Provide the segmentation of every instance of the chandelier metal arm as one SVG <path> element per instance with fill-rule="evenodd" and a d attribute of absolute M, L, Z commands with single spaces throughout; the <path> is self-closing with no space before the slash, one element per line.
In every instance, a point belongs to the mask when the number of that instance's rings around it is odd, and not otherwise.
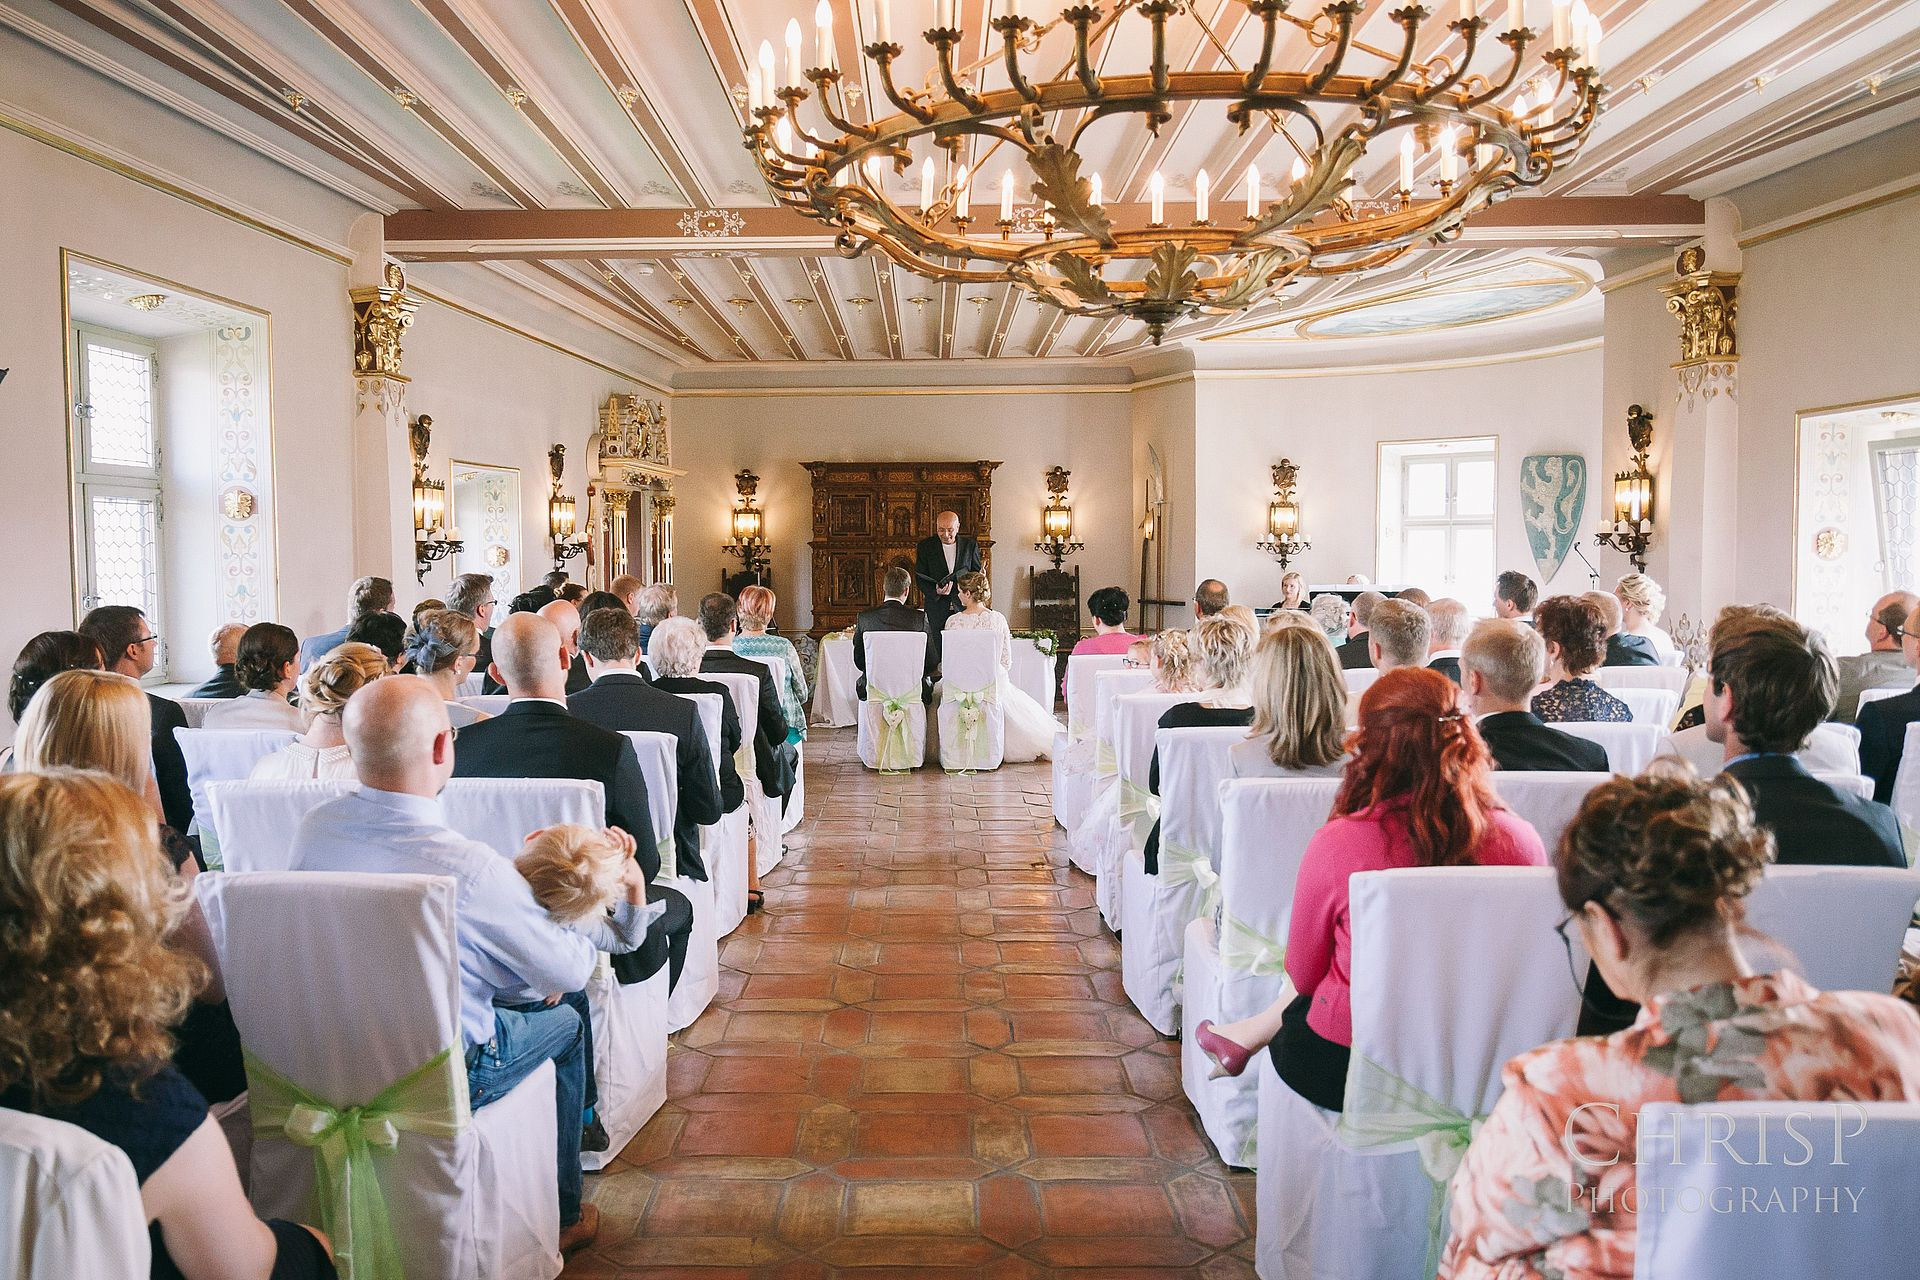
<path fill-rule="evenodd" d="M 1470 110 L 1484 105 L 1504 95 L 1517 80 L 1522 67 L 1525 48 L 1535 37 L 1531 29 L 1521 27 L 1512 29 L 1499 35 L 1497 39 L 1512 51 L 1512 59 L 1504 78 L 1497 83 L 1488 81 L 1489 87 L 1485 92 L 1465 99 L 1463 106 Z"/>
<path fill-rule="evenodd" d="M 1416 95 L 1416 101 L 1423 104 L 1451 89 L 1461 80 L 1472 60 L 1480 35 L 1488 26 L 1487 20 L 1477 17 L 1459 20 L 1449 24 L 1449 30 L 1462 39 L 1462 51 L 1460 57 L 1447 76 Z"/>
<path fill-rule="evenodd" d="M 984 110 L 986 103 L 963 86 L 955 75 L 953 53 L 956 45 L 964 34 L 957 28 L 932 28 L 925 33 L 925 38 L 936 50 L 939 75 L 950 99 L 968 112 L 977 113 Z"/>
<path fill-rule="evenodd" d="M 923 122 L 931 119 L 933 113 L 911 97 L 903 94 L 896 85 L 892 73 L 892 64 L 904 51 L 901 45 L 888 42 L 878 42 L 865 46 L 864 53 L 876 66 L 884 93 L 898 110 Z"/>
<path fill-rule="evenodd" d="M 1011 86 L 1029 103 L 1036 102 L 1039 95 L 1031 86 L 1022 71 L 1019 58 L 1021 36 L 1033 26 L 1032 20 L 1021 17 L 1003 16 L 992 21 L 991 26 L 1003 36 L 1005 49 L 1005 69 Z"/>
<path fill-rule="evenodd" d="M 829 85 L 837 88 L 843 76 L 836 68 L 814 68 L 806 71 L 805 75 L 816 87 L 817 100 L 823 114 L 830 124 L 844 134 L 870 139 L 875 136 L 875 130 L 869 125 L 859 125 L 845 119 L 842 112 L 836 110 L 833 105 L 833 94 L 829 94 Z"/>
<path fill-rule="evenodd" d="M 1420 25 L 1429 15 L 1429 11 L 1417 4 L 1395 10 L 1389 15 L 1391 20 L 1402 27 L 1404 34 L 1403 46 L 1391 71 L 1371 83 L 1368 87 L 1368 95 L 1372 96 L 1401 81 L 1412 64 Z"/>
<path fill-rule="evenodd" d="M 1170 73 L 1166 53 L 1166 20 L 1177 8 L 1175 0 L 1146 0 L 1138 6 L 1138 12 L 1148 17 L 1152 27 L 1152 36 L 1150 64 L 1151 80 L 1155 96 L 1164 99 L 1167 93 Z"/>
<path fill-rule="evenodd" d="M 1247 6 L 1250 12 L 1262 21 L 1261 48 L 1252 68 L 1248 72 L 1245 79 L 1245 90 L 1250 96 L 1256 92 L 1270 69 L 1275 45 L 1278 15 L 1285 7 L 1288 0 L 1247 0 Z"/>
<path fill-rule="evenodd" d="M 1075 30 L 1075 49 L 1074 64 L 1077 77 L 1089 95 L 1097 97 L 1101 94 L 1101 79 L 1092 65 L 1090 47 L 1091 43 L 1090 28 L 1102 16 L 1101 11 L 1096 5 L 1076 5 L 1063 10 L 1062 15 Z"/>
<path fill-rule="evenodd" d="M 1333 48 L 1325 65 L 1308 83 L 1304 96 L 1313 96 L 1325 89 L 1337 76 L 1351 46 L 1355 18 L 1363 10 L 1361 0 L 1339 0 L 1326 8 L 1323 13 L 1335 21 L 1338 29 Z"/>
<path fill-rule="evenodd" d="M 800 103 L 811 96 L 805 89 L 794 87 L 781 90 L 778 96 L 788 103 L 786 115 L 790 129 L 795 139 L 808 145 L 824 155 L 843 153 L 846 149 L 843 143 L 818 137 L 808 132 L 798 119 Z M 794 157 L 803 166 L 811 165 L 814 161 L 803 155 Z"/>

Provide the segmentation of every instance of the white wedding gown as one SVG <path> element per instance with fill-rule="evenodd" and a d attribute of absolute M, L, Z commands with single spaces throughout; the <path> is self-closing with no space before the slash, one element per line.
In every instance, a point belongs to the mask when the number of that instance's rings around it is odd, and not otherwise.
<path fill-rule="evenodd" d="M 1013 684 L 1010 678 L 1012 656 L 1010 631 L 1004 615 L 988 609 L 978 614 L 958 613 L 948 618 L 945 630 L 995 630 L 999 637 L 999 660 L 996 675 L 995 696 L 1004 712 L 1004 761 L 1010 764 L 1049 758 L 1056 734 L 1063 732 L 1061 724 L 1030 695 Z"/>

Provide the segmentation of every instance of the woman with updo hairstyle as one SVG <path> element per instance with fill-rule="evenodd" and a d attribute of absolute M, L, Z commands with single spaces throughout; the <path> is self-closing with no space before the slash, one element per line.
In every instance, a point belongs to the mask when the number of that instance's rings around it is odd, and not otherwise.
<path fill-rule="evenodd" d="M 48 679 L 61 672 L 74 669 L 97 669 L 103 666 L 99 646 L 93 639 L 74 631 L 47 631 L 36 635 L 23 646 L 12 669 L 8 695 L 8 708 L 12 719 L 18 724 L 30 699 Z"/>
<path fill-rule="evenodd" d="M 1679 662 L 1678 649 L 1669 632 L 1657 624 L 1664 610 L 1666 599 L 1664 591 L 1658 582 L 1644 573 L 1632 572 L 1618 578 L 1614 593 L 1622 609 L 1621 633 L 1643 637 L 1651 642 L 1661 663 L 1671 665 Z"/>
<path fill-rule="evenodd" d="M 1773 859 L 1773 842 L 1737 781 L 1724 775 L 1703 782 L 1682 761 L 1663 758 L 1637 777 L 1615 777 L 1591 791 L 1562 837 L 1555 862 L 1571 968 L 1573 931 L 1610 987 L 1644 1006 L 1635 1024 L 1610 1036 L 1569 1038 L 1525 1053 L 1506 1063 L 1499 1100 L 1474 1138 L 1452 1183 L 1451 1236 L 1438 1273 L 1446 1280 L 1548 1275 L 1584 1280 L 1635 1275 L 1636 1203 L 1636 1132 L 1640 1109 L 1652 1102 L 1704 1104 L 1770 1100 L 1808 1102 L 1920 1100 L 1920 1013 L 1888 994 L 1818 991 L 1790 970 L 1755 973 L 1759 937 L 1743 927 L 1745 899 Z"/>
<path fill-rule="evenodd" d="M 1605 657 L 1608 618 L 1596 603 L 1581 597 L 1560 595 L 1539 602 L 1534 614 L 1535 626 L 1546 646 L 1548 688 L 1534 697 L 1531 706 L 1535 715 L 1545 722 L 1628 722 L 1633 718 L 1627 705 L 1585 676 L 1601 664 Z"/>
<path fill-rule="evenodd" d="M 1055 737 L 1064 728 L 1039 701 L 1011 681 L 1011 633 L 1004 615 L 990 608 L 991 594 L 990 580 L 980 571 L 969 571 L 956 577 L 953 589 L 963 608 L 947 618 L 946 631 L 986 630 L 998 636 L 993 698 L 1002 706 L 1004 721 L 1004 762 L 1015 763 L 1050 758 Z M 1047 693 L 1051 699 L 1051 681 Z"/>
<path fill-rule="evenodd" d="M 457 729 L 488 717 L 459 701 L 461 684 L 473 673 L 480 650 L 480 635 L 474 620 L 469 615 L 449 610 L 436 610 L 419 616 L 406 653 L 413 672 L 434 684 L 445 702 L 450 724 Z"/>
<path fill-rule="evenodd" d="M 306 731 L 293 743 L 256 761 L 249 777 L 253 779 L 298 780 L 355 780 L 356 774 L 342 728 L 342 715 L 350 698 L 368 684 L 391 673 L 390 663 L 382 652 L 369 644 L 347 641 L 331 650 L 303 673 L 299 680 L 301 707 L 308 719 Z"/>
<path fill-rule="evenodd" d="M 773 590 L 759 585 L 749 585 L 741 590 L 737 599 L 738 631 L 732 644 L 735 654 L 756 659 L 779 658 L 783 660 L 785 674 L 782 678 L 776 668 L 775 685 L 783 715 L 788 725 L 788 742 L 798 742 L 805 738 L 808 692 L 801 660 L 793 644 L 784 637 L 770 633 L 777 601 Z"/>
<path fill-rule="evenodd" d="M 1546 853 L 1534 828 L 1502 807 L 1491 786 L 1491 757 L 1460 700 L 1459 687 L 1439 671 L 1408 667 L 1386 671 L 1361 695 L 1357 727 L 1346 741 L 1350 756 L 1328 822 L 1314 834 L 1303 855 L 1294 890 L 1285 967 L 1298 998 L 1220 1028 L 1203 1019 L 1196 1027 L 1196 1040 L 1222 1075 L 1239 1075 L 1253 1052 L 1264 1045 L 1281 1080 L 1307 1101 L 1330 1112 L 1342 1110 L 1352 1035 L 1350 1003 L 1351 941 L 1348 883 L 1354 873 L 1418 867 L 1546 865 Z"/>
<path fill-rule="evenodd" d="M 1122 654 L 1139 637 L 1126 631 L 1126 620 L 1131 604 L 1129 594 L 1121 587 L 1103 587 L 1094 591 L 1088 599 L 1087 608 L 1094 622 L 1094 634 L 1077 641 L 1071 655 L 1104 654 Z"/>
<path fill-rule="evenodd" d="M 103 772 L 56 771 L 0 778 L 0 951 L 8 960 L 0 969 L 0 1106 L 77 1125 L 124 1152 L 136 1176 L 152 1248 L 150 1276 L 194 1280 L 284 1280 L 335 1275 L 323 1236 L 293 1223 L 258 1220 L 248 1202 L 229 1146 L 202 1093 L 168 1061 L 175 1045 L 168 1029 L 180 1020 L 206 976 L 202 963 L 169 944 L 189 913 L 190 893 L 159 856 L 154 813 L 132 790 Z"/>
<path fill-rule="evenodd" d="M 299 732 L 304 728 L 303 718 L 288 700 L 299 674 L 299 642 L 293 631 L 277 623 L 260 623 L 249 626 L 240 639 L 235 662 L 235 678 L 248 692 L 241 697 L 222 701 L 208 708 L 201 727 L 211 730 L 263 730 L 284 729 Z"/>
<path fill-rule="evenodd" d="M 1152 637 L 1150 651 L 1151 663 L 1154 674 L 1153 692 L 1190 692 L 1199 688 L 1196 656 L 1190 632 L 1184 629 L 1172 629 L 1159 632 Z"/>

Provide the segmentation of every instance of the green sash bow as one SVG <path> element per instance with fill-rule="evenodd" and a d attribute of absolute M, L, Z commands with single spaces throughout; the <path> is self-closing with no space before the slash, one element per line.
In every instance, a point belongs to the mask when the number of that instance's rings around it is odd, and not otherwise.
<path fill-rule="evenodd" d="M 1111 743 L 1104 739 L 1096 740 L 1094 773 L 1096 780 L 1116 775 L 1118 771 L 1117 756 Z"/>
<path fill-rule="evenodd" d="M 869 683 L 868 700 L 879 707 L 882 720 L 881 730 L 876 749 L 877 768 L 885 773 L 911 770 L 919 763 L 913 759 L 908 715 L 909 709 L 921 703 L 918 689 L 904 695 L 879 692 Z"/>
<path fill-rule="evenodd" d="M 737 775 L 744 781 L 757 777 L 752 741 L 746 741 L 734 752 L 734 760 Z"/>
<path fill-rule="evenodd" d="M 979 765 L 981 757 L 980 739 L 986 723 L 987 709 L 995 700 L 995 685 L 991 684 L 976 690 L 943 689 L 942 697 L 954 703 L 956 724 L 962 742 L 966 748 L 964 769 L 974 768 Z"/>
<path fill-rule="evenodd" d="M 1429 1207 L 1426 1275 L 1436 1272 L 1445 1238 L 1450 1181 L 1472 1140 L 1485 1121 L 1485 1116 L 1467 1116 L 1358 1053 L 1351 1058 L 1343 1113 L 1338 1126 L 1339 1137 L 1351 1147 L 1415 1151 L 1432 1188 Z"/>
<path fill-rule="evenodd" d="M 1143 856 L 1147 837 L 1160 815 L 1160 798 L 1133 781 L 1123 777 L 1120 781 L 1119 819 L 1123 829 L 1128 833 L 1131 851 L 1138 856 Z"/>
<path fill-rule="evenodd" d="M 1160 851 L 1160 875 L 1168 886 L 1198 885 L 1200 897 L 1189 919 L 1211 916 L 1219 905 L 1219 875 L 1214 869 L 1207 851 L 1167 841 L 1163 830 Z"/>
<path fill-rule="evenodd" d="M 1285 973 L 1286 944 L 1261 933 L 1229 911 L 1221 912 L 1219 949 L 1222 962 L 1233 969 L 1259 976 L 1279 976 Z"/>
<path fill-rule="evenodd" d="M 660 864 L 659 876 L 664 877 L 673 877 L 677 875 L 677 850 L 674 838 L 670 835 L 657 840 L 656 848 Z"/>
<path fill-rule="evenodd" d="M 279 1137 L 314 1150 L 315 1194 L 320 1204 L 321 1225 L 332 1245 L 341 1280 L 400 1280 L 404 1273 L 374 1155 L 396 1149 L 401 1131 L 436 1137 L 453 1137 L 465 1130 L 470 1116 L 465 1065 L 448 1047 L 359 1107 L 341 1107 L 316 1097 L 269 1068 L 250 1052 L 244 1054 L 250 1112 L 255 1136 Z"/>

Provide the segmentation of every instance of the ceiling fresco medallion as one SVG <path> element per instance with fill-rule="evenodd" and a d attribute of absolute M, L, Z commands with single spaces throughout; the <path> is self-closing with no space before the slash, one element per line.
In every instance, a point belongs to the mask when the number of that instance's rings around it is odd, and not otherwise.
<path fill-rule="evenodd" d="M 676 224 L 683 235 L 699 239 L 724 238 L 741 235 L 745 228 L 745 219 L 736 211 L 711 208 L 687 212 L 678 217 Z"/>

